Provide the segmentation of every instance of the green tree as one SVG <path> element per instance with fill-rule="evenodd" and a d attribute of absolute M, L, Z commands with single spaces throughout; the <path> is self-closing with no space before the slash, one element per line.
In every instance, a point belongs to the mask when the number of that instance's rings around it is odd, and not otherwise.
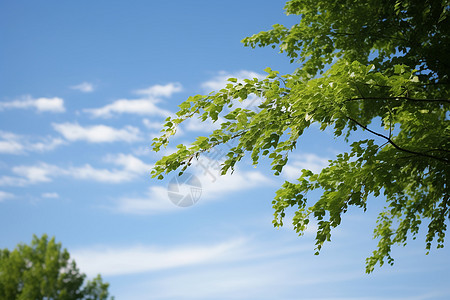
<path fill-rule="evenodd" d="M 252 47 L 278 46 L 298 68 L 291 74 L 280 75 L 269 68 L 265 70 L 268 74 L 264 80 L 252 79 L 241 82 L 231 77 L 225 88 L 207 95 L 196 95 L 181 103 L 175 117 L 166 120 L 161 137 L 154 139 L 153 146 L 155 152 L 166 146 L 179 124 L 189 118 L 198 117 L 202 120 L 226 120 L 208 136 L 199 138 L 189 146 L 177 145 L 178 151 L 159 160 L 152 171 L 152 176 L 162 179 L 165 174 L 178 169 L 185 170 L 193 159 L 219 145 L 235 139 L 236 145 L 230 149 L 221 168 L 223 174 L 231 170 L 245 155 L 249 155 L 255 166 L 262 156 L 270 159 L 275 175 L 279 175 L 288 161 L 289 154 L 301 140 L 302 133 L 316 122 L 322 130 L 330 127 L 336 138 L 344 138 L 349 144 L 349 151 L 338 155 L 318 175 L 304 169 L 296 182 L 285 182 L 277 192 L 273 201 L 275 226 L 282 226 L 286 208 L 295 208 L 294 228 L 301 236 L 312 218 L 317 221 L 316 248 L 318 254 L 325 241 L 330 241 L 332 229 L 338 226 L 344 213 L 352 206 L 365 209 L 370 195 L 386 199 L 386 207 L 379 215 L 373 234 L 379 244 L 366 262 L 366 272 L 371 272 L 377 264 L 392 263 L 391 248 L 394 244 L 405 245 L 408 238 L 415 238 L 421 226 L 427 228 L 425 244 L 428 252 L 434 244 L 439 248 L 443 247 L 446 228 L 450 217 L 449 201 L 450 141 L 449 101 L 450 41 L 450 1 L 446 0 L 361 0 L 291 0 L 285 6 L 286 15 L 299 15 L 299 23 L 289 28 L 277 24 L 270 30 L 245 38 L 243 44 Z M 243 109 L 235 105 L 239 102 L 246 103 L 251 94 L 264 99 L 257 109 Z M 308 192 L 319 189 L 322 193 L 318 199 L 308 199 Z M 363 131 L 367 138 L 355 141 L 355 131 Z"/>
<path fill-rule="evenodd" d="M 70 260 L 70 256 L 67 250 L 61 248 L 61 244 L 55 242 L 55 238 L 49 239 L 46 234 L 39 238 L 34 235 L 31 245 L 19 244 L 12 252 L 7 249 L 0 250 L 0 300 L 26 300 L 30 299 L 37 300 L 108 300 L 108 283 L 104 283 L 99 275 L 91 281 L 85 283 L 86 275 L 80 272 L 76 265 L 75 261 Z"/>

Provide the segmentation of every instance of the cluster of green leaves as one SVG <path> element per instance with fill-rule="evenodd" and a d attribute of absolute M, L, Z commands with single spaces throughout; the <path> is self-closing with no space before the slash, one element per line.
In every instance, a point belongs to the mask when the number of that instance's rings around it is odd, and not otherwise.
<path fill-rule="evenodd" d="M 362 1 L 348 0 L 339 1 L 323 0 L 295 0 L 287 2 L 285 9 L 287 15 L 301 15 L 301 21 L 290 29 L 278 24 L 274 25 L 272 30 L 256 34 L 243 40 L 244 45 L 253 47 L 258 46 L 273 46 L 279 44 L 280 52 L 285 52 L 292 62 L 297 61 L 304 64 L 301 69 L 312 75 L 324 69 L 324 65 L 332 63 L 334 58 L 341 58 L 350 61 L 358 61 L 365 64 L 372 62 L 380 70 L 387 70 L 397 64 L 404 64 L 419 71 L 432 72 L 439 81 L 448 80 L 450 68 L 450 59 L 448 55 L 448 49 L 450 45 L 450 37 L 448 33 L 450 24 L 450 0 L 429 0 L 425 1 L 405 0 L 366 0 Z"/>
<path fill-rule="evenodd" d="M 426 249 L 430 249 L 436 239 L 438 248 L 443 247 L 446 228 L 450 215 L 450 189 L 449 184 L 450 160 L 450 93 L 449 82 L 450 58 L 450 1 L 366 1 L 292 0 L 285 5 L 286 13 L 300 15 L 300 22 L 289 29 L 281 25 L 274 25 L 272 30 L 256 34 L 243 40 L 246 46 L 277 46 L 292 60 L 301 63 L 294 73 L 281 76 L 268 68 L 268 76 L 264 80 L 248 79 L 241 82 L 231 77 L 226 87 L 210 94 L 191 97 L 181 104 L 176 117 L 167 119 L 161 137 L 154 139 L 153 145 L 155 152 L 166 146 L 179 125 L 188 118 L 197 117 L 203 120 L 222 121 L 219 128 L 206 137 L 202 136 L 189 146 L 177 145 L 178 151 L 159 160 L 152 171 L 154 177 L 163 178 L 165 174 L 178 169 L 182 172 L 202 153 L 224 143 L 237 141 L 229 151 L 221 169 L 223 175 L 233 168 L 248 153 L 256 166 L 261 157 L 269 157 L 275 174 L 280 174 L 305 130 L 315 122 L 322 129 L 331 128 L 336 136 L 348 140 L 356 130 L 361 129 L 368 133 L 368 139 L 353 142 L 349 153 L 342 153 L 317 175 L 304 169 L 295 183 L 285 182 L 272 202 L 275 212 L 274 226 L 282 226 L 286 208 L 296 207 L 293 227 L 301 235 L 312 218 L 317 220 L 316 248 L 318 253 L 325 241 L 331 241 L 331 230 L 340 224 L 342 216 L 351 205 L 365 209 L 369 195 L 386 198 L 386 209 L 380 213 L 374 236 L 379 240 L 377 248 L 367 260 L 366 271 L 371 272 L 376 264 L 392 263 L 391 248 L 394 244 L 405 244 L 409 235 L 416 237 L 423 219 L 427 219 Z M 244 109 L 238 104 L 256 96 L 263 100 L 257 109 Z M 320 198 L 308 201 L 308 192 L 319 189 L 323 192 Z"/>
<path fill-rule="evenodd" d="M 73 260 L 70 260 L 70 255 L 66 249 L 62 249 L 60 243 L 56 243 L 54 238 L 48 240 L 48 236 L 44 235 L 40 238 L 34 235 L 31 245 L 20 244 L 12 252 L 7 249 L 0 250 L 0 300 L 26 299 L 45 300 L 107 300 L 109 284 L 103 282 L 100 275 L 85 284 L 86 275 L 80 272 Z"/>

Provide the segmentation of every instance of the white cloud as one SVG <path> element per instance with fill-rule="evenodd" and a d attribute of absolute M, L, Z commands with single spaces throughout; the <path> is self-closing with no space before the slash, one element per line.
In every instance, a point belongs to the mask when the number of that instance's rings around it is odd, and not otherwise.
<path fill-rule="evenodd" d="M 12 194 L 7 192 L 1 191 L 0 192 L 0 202 L 5 201 L 3 200 L 11 199 L 15 197 L 16 196 Z"/>
<path fill-rule="evenodd" d="M 98 182 L 111 183 L 119 183 L 129 181 L 136 177 L 135 173 L 124 170 L 119 170 L 99 169 L 93 168 L 91 165 L 87 164 L 81 167 L 74 167 L 70 168 L 66 175 L 70 176 L 77 179 L 88 180 L 93 180 Z"/>
<path fill-rule="evenodd" d="M 153 165 L 144 163 L 143 161 L 129 154 L 127 155 L 121 153 L 121 154 L 114 155 L 110 155 L 106 156 L 105 161 L 123 167 L 124 170 L 127 171 L 134 173 L 142 174 L 150 171 L 153 167 Z"/>
<path fill-rule="evenodd" d="M 237 72 L 232 73 L 223 71 L 221 71 L 211 79 L 205 82 L 201 85 L 204 90 L 208 92 L 215 91 L 225 88 L 228 83 L 231 83 L 226 79 L 231 78 L 237 78 L 239 83 L 244 79 L 250 79 L 257 78 L 261 80 L 267 76 L 252 71 L 242 70 Z"/>
<path fill-rule="evenodd" d="M 220 266 L 214 269 L 206 269 L 187 272 L 182 271 L 176 274 L 167 276 L 163 276 L 156 278 L 154 282 L 148 282 L 148 287 L 154 291 L 153 295 L 155 299 L 219 299 L 216 295 L 221 295 L 222 299 L 280 299 L 280 295 L 284 287 L 296 279 L 288 277 L 294 275 L 292 272 L 286 272 L 286 265 L 263 262 L 257 265 L 251 265 L 247 264 L 239 266 Z M 281 265 L 283 265 L 283 269 L 281 271 Z M 176 282 L 176 288 L 173 287 Z"/>
<path fill-rule="evenodd" d="M 107 126 L 103 125 L 99 125 L 83 127 L 76 123 L 61 123 L 59 124 L 52 124 L 53 128 L 64 136 L 67 140 L 72 141 L 85 141 L 93 143 L 115 142 L 118 141 L 133 142 L 141 140 L 140 132 L 138 128 L 130 126 L 127 126 L 121 129 L 117 129 Z"/>
<path fill-rule="evenodd" d="M 149 144 L 146 146 L 140 146 L 134 149 L 133 149 L 132 153 L 137 156 L 150 156 L 154 159 L 160 159 L 161 157 L 169 155 L 174 153 L 178 150 L 176 147 L 172 147 L 170 146 L 161 148 L 161 150 L 157 152 L 153 151 L 153 147 Z"/>
<path fill-rule="evenodd" d="M 63 140 L 59 138 L 49 138 L 41 142 L 31 143 L 27 149 L 27 150 L 31 150 L 41 152 L 48 151 L 52 150 L 61 145 L 63 145 L 67 143 Z"/>
<path fill-rule="evenodd" d="M 54 192 L 50 193 L 45 193 L 41 194 L 41 196 L 42 198 L 55 199 L 59 198 L 59 194 Z"/>
<path fill-rule="evenodd" d="M 2 131 L 0 129 L 0 153 L 11 154 L 23 154 L 27 152 L 34 151 L 41 152 L 48 151 L 52 150 L 61 145 L 65 143 L 62 139 L 49 137 L 44 138 L 38 137 L 30 137 L 19 135 L 13 133 Z"/>
<path fill-rule="evenodd" d="M 170 84 L 162 85 L 154 85 L 144 89 L 135 90 L 134 93 L 140 95 L 144 95 L 148 97 L 154 98 L 161 97 L 169 97 L 173 94 L 182 91 L 182 85 L 179 83 L 168 83 Z"/>
<path fill-rule="evenodd" d="M 139 214 L 143 215 L 152 214 L 163 212 L 175 211 L 179 208 L 169 201 L 167 191 L 167 187 L 159 186 L 153 186 L 149 188 L 149 189 L 145 197 L 140 198 L 126 197 L 122 198 L 117 201 L 113 210 L 121 213 L 130 214 Z"/>
<path fill-rule="evenodd" d="M 28 182 L 26 179 L 17 177 L 6 176 L 2 176 L 1 178 L 0 176 L 0 186 L 24 186 L 28 184 Z"/>
<path fill-rule="evenodd" d="M 155 129 L 159 131 L 163 128 L 163 122 L 153 122 L 148 119 L 144 118 L 142 122 L 143 122 L 144 126 L 149 129 Z"/>
<path fill-rule="evenodd" d="M 19 154 L 23 152 L 23 145 L 18 141 L 20 137 L 12 133 L 0 131 L 0 143 L 0 153 L 13 154 Z"/>
<path fill-rule="evenodd" d="M 87 82 L 83 82 L 83 83 L 69 87 L 72 89 L 80 91 L 84 93 L 89 93 L 94 91 L 94 87 L 92 83 Z"/>
<path fill-rule="evenodd" d="M 114 246 L 100 246 L 71 250 L 72 255 L 81 269 L 91 276 L 101 273 L 106 276 L 115 276 L 146 273 L 148 280 L 133 284 L 131 293 L 127 290 L 127 299 L 142 299 L 142 295 L 151 294 L 153 299 L 294 299 L 299 287 L 303 288 L 311 287 L 305 290 L 305 295 L 308 300 L 316 288 L 334 283 L 348 282 L 351 284 L 362 277 L 361 265 L 351 264 L 347 257 L 331 256 L 314 257 L 311 245 L 299 245 L 297 239 L 277 239 L 269 238 L 265 235 L 262 240 L 237 237 L 219 243 L 209 244 L 198 243 L 165 247 L 148 245 Z"/>
<path fill-rule="evenodd" d="M 0 111 L 6 109 L 22 109 L 35 108 L 39 112 L 49 112 L 60 113 L 65 112 L 64 101 L 62 98 L 55 97 L 53 98 L 45 98 L 43 97 L 35 99 L 30 96 L 26 96 L 21 99 L 8 102 L 0 102 Z"/>
<path fill-rule="evenodd" d="M 150 171 L 152 166 L 131 155 L 119 154 L 115 155 L 107 155 L 104 161 L 122 167 L 118 169 L 93 168 L 89 163 L 82 166 L 73 167 L 62 167 L 41 163 L 30 166 L 16 166 L 11 170 L 17 177 L 6 176 L 0 177 L 0 186 L 21 186 L 52 181 L 55 177 L 66 177 L 84 180 L 89 180 L 106 183 L 120 183 L 130 181 Z"/>
<path fill-rule="evenodd" d="M 221 198 L 230 193 L 243 190 L 247 190 L 262 186 L 266 186 L 272 182 L 269 178 L 265 177 L 262 173 L 253 171 L 247 172 L 236 170 L 233 174 L 229 174 L 222 176 L 219 175 L 219 170 L 212 166 L 205 165 L 206 169 L 201 168 L 198 164 L 195 169 L 191 169 L 187 172 L 195 173 L 201 184 L 201 195 L 199 201 L 196 205 Z M 112 209 L 118 212 L 128 214 L 155 214 L 167 212 L 176 211 L 180 209 L 169 200 L 167 186 L 151 186 L 145 196 L 141 197 L 123 197 L 117 200 L 114 207 Z M 184 190 L 182 185 L 179 193 L 190 192 L 190 190 Z"/>
<path fill-rule="evenodd" d="M 236 170 L 233 174 L 219 175 L 219 171 L 212 169 L 206 171 L 198 176 L 202 184 L 202 199 L 208 200 L 211 199 L 215 199 L 231 192 L 251 189 L 262 186 L 266 186 L 272 184 L 271 180 L 260 172 L 254 171 L 242 171 Z"/>
<path fill-rule="evenodd" d="M 51 177 L 56 175 L 60 173 L 60 169 L 56 166 L 50 165 L 43 163 L 33 166 L 17 166 L 12 169 L 13 173 L 22 177 L 29 183 L 33 184 L 43 182 L 51 182 Z"/>
<path fill-rule="evenodd" d="M 226 175 L 221 175 L 221 165 L 227 153 L 227 149 L 217 148 L 213 148 L 209 153 L 205 153 L 198 158 L 200 159 L 192 161 L 192 165 L 188 172 L 195 174 L 201 182 L 205 199 L 213 199 L 226 193 L 235 191 L 251 189 L 260 186 L 265 186 L 275 183 L 270 179 L 258 171 L 244 171 L 238 168 L 236 168 L 232 174 L 229 171 Z"/>
<path fill-rule="evenodd" d="M 252 263 L 252 259 L 244 260 L 237 264 L 222 264 L 213 268 L 190 268 L 186 271 L 182 270 L 176 273 L 163 274 L 149 282 L 142 289 L 141 293 L 152 291 L 152 299 L 298 299 L 298 289 L 302 288 L 310 294 L 310 290 L 304 288 L 311 286 L 317 287 L 338 282 L 352 281 L 361 277 L 361 273 L 356 270 L 350 268 L 338 270 L 330 267 L 328 272 L 319 273 L 306 260 L 294 259 L 283 259 L 279 257 L 275 259 L 257 261 L 257 263 Z M 345 298 L 319 298 L 323 300 L 341 300 Z M 305 297 L 305 299 L 320 299 L 315 297 Z M 358 298 L 362 300 L 368 298 Z"/>
<path fill-rule="evenodd" d="M 95 117 L 100 117 L 107 118 L 111 117 L 115 114 L 131 114 L 166 117 L 172 114 L 170 111 L 158 107 L 156 104 L 161 102 L 160 97 L 169 97 L 173 94 L 182 90 L 181 84 L 177 83 L 170 83 L 166 85 L 155 85 L 148 88 L 134 91 L 135 94 L 142 95 L 144 98 L 136 99 L 119 99 L 108 105 L 98 108 L 84 109 L 83 111 Z"/>
<path fill-rule="evenodd" d="M 112 103 L 100 108 L 92 109 L 84 109 L 83 111 L 88 113 L 95 117 L 100 117 L 107 118 L 112 117 L 114 113 L 118 114 L 122 114 L 126 113 L 128 114 L 147 115 L 151 115 L 165 117 L 169 116 L 172 112 L 160 108 L 156 105 L 157 101 L 153 99 L 137 99 L 133 100 L 127 99 L 121 99 L 115 101 Z"/>
<path fill-rule="evenodd" d="M 153 166 L 145 163 L 141 160 L 131 155 L 119 154 L 114 155 L 107 155 L 104 159 L 104 161 L 122 167 L 119 169 L 97 169 L 88 164 L 81 167 L 72 167 L 62 173 L 66 175 L 77 179 L 90 180 L 107 183 L 118 183 L 130 181 L 141 175 L 149 172 Z"/>
<path fill-rule="evenodd" d="M 207 264 L 195 264 L 175 269 L 152 270 L 147 274 L 143 275 L 139 278 L 147 278 L 139 283 L 133 284 L 132 293 L 125 292 L 128 299 L 141 299 L 143 295 L 151 294 L 153 299 L 298 299 L 298 290 L 302 290 L 303 299 L 345 299 L 340 297 L 344 289 L 339 286 L 353 286 L 359 282 L 365 277 L 363 264 L 355 263 L 355 258 L 339 254 L 322 253 L 320 257 L 314 256 L 313 243 L 299 242 L 295 235 L 288 235 L 278 232 L 271 235 L 265 232 L 262 236 L 255 236 L 251 239 L 246 239 L 233 250 L 224 254 L 224 260 L 215 260 Z M 323 286 L 330 288 L 323 293 L 316 293 Z M 356 293 L 352 299 L 365 299 L 364 297 L 358 298 Z"/>
<path fill-rule="evenodd" d="M 283 168 L 282 174 L 289 180 L 294 180 L 298 179 L 301 175 L 301 170 L 306 169 L 310 170 L 315 173 L 318 173 L 329 164 L 328 159 L 311 153 L 301 153 L 303 154 L 294 155 L 290 158 L 290 162 Z"/>
<path fill-rule="evenodd" d="M 147 146 L 140 146 L 132 150 L 132 153 L 137 156 L 147 156 L 151 154 L 152 152 L 151 146 L 149 145 Z"/>
<path fill-rule="evenodd" d="M 170 269 L 227 260 L 232 258 L 243 243 L 243 239 L 239 239 L 212 245 L 192 245 L 169 248 L 146 246 L 116 247 L 98 247 L 91 249 L 81 249 L 72 251 L 72 256 L 76 261 L 78 266 L 89 275 L 94 275 L 100 273 L 106 276 L 138 273 Z"/>

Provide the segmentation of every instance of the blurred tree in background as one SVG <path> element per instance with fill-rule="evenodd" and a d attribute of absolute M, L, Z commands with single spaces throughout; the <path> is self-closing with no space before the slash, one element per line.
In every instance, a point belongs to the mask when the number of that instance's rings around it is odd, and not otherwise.
<path fill-rule="evenodd" d="M 107 300 L 109 284 L 103 282 L 100 275 L 90 281 L 85 282 L 86 275 L 80 272 L 76 265 L 75 261 L 70 260 L 70 256 L 67 250 L 62 248 L 60 243 L 56 243 L 54 237 L 49 240 L 46 234 L 39 238 L 33 235 L 32 245 L 20 244 L 12 251 L 5 249 L 0 251 L 0 300 L 103 300 Z"/>

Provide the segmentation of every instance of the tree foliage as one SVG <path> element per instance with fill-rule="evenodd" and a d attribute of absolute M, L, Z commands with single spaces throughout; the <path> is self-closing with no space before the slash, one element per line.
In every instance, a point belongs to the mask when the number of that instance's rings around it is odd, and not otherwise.
<path fill-rule="evenodd" d="M 61 248 L 61 244 L 55 242 L 55 238 L 50 239 L 44 234 L 41 238 L 34 236 L 31 245 L 20 244 L 12 251 L 5 249 L 0 251 L 0 300 L 29 300 L 27 299 L 39 300 L 107 300 L 109 284 L 103 282 L 100 275 L 92 280 L 85 283 L 86 275 L 80 272 L 76 265 L 75 261 L 70 260 L 70 256 L 67 250 Z"/>
<path fill-rule="evenodd" d="M 365 209 L 370 195 L 386 199 L 386 207 L 379 215 L 373 236 L 378 239 L 378 246 L 366 262 L 366 271 L 371 272 L 377 264 L 392 263 L 391 247 L 396 244 L 405 245 L 408 237 L 416 237 L 420 227 L 426 226 L 426 249 L 430 250 L 434 241 L 438 248 L 443 247 L 446 228 L 449 220 L 450 126 L 449 116 L 450 100 L 450 0 L 399 0 L 395 1 L 379 0 L 291 0 L 285 6 L 286 14 L 299 16 L 300 22 L 290 28 L 277 24 L 270 30 L 243 39 L 244 46 L 278 48 L 294 63 L 299 63 L 299 67 L 291 74 L 281 75 L 267 67 L 268 76 L 264 80 L 248 79 L 241 82 L 232 77 L 223 89 L 209 94 L 190 97 L 180 105 L 176 117 L 168 118 L 161 135 L 152 142 L 155 152 L 166 146 L 179 125 L 188 118 L 198 117 L 202 120 L 222 121 L 219 128 L 206 137 L 199 137 L 190 146 L 178 145 L 178 151 L 159 160 L 152 171 L 152 177 L 163 178 L 165 174 L 180 169 L 182 173 L 196 157 L 220 144 L 235 140 L 237 145 L 230 149 L 221 167 L 222 175 L 232 170 L 245 155 L 250 155 L 255 166 L 262 157 L 270 158 L 275 175 L 279 175 L 288 161 L 290 152 L 300 143 L 302 134 L 314 123 L 323 130 L 330 128 L 335 135 L 349 141 L 357 130 L 363 130 L 368 138 L 351 142 L 349 152 L 339 154 L 319 175 L 304 169 L 296 182 L 285 182 L 277 192 L 272 204 L 275 211 L 274 226 L 282 226 L 286 208 L 295 208 L 294 228 L 301 236 L 312 218 L 317 221 L 316 248 L 318 253 L 325 241 L 330 241 L 332 229 L 338 226 L 344 213 L 352 206 Z M 257 109 L 243 109 L 242 104 L 255 95 L 263 100 Z M 319 199 L 308 199 L 308 192 L 319 189 L 322 193 Z"/>

